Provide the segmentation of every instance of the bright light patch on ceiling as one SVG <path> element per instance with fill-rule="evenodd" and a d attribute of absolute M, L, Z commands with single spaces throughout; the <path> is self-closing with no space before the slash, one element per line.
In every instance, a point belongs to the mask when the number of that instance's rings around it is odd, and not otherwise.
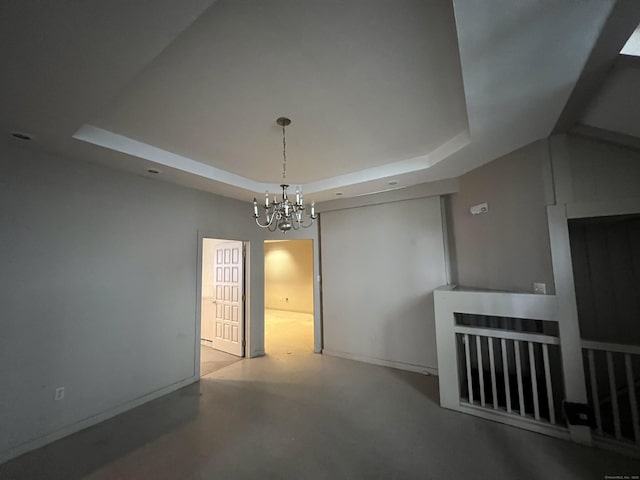
<path fill-rule="evenodd" d="M 628 39 L 628 40 L 622 49 L 620 53 L 625 55 L 640 56 L 640 24 Z"/>

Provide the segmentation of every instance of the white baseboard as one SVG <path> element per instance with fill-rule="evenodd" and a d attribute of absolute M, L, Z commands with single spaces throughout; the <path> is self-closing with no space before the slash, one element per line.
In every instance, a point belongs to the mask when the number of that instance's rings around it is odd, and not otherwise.
<path fill-rule="evenodd" d="M 509 425 L 515 427 L 566 440 L 570 440 L 569 432 L 567 428 L 560 425 L 553 425 L 544 423 L 528 417 L 523 417 L 512 414 L 508 414 L 499 410 L 492 410 L 488 408 L 461 402 L 456 408 L 444 407 L 453 410 Z"/>
<path fill-rule="evenodd" d="M 122 404 L 118 406 L 78 421 L 52 432 L 25 442 L 0 453 L 0 464 L 33 450 L 44 446 L 55 441 L 99 423 L 148 402 L 182 388 L 199 380 L 199 376 L 192 376 L 175 383 Z"/>
<path fill-rule="evenodd" d="M 636 444 L 629 443 L 617 441 L 597 436 L 595 433 L 593 436 L 593 445 L 599 448 L 605 449 L 619 453 L 633 458 L 640 459 L 640 452 Z"/>
<path fill-rule="evenodd" d="M 426 375 L 438 375 L 438 369 L 435 367 L 411 364 L 397 361 L 381 359 L 366 356 L 350 354 L 349 353 L 339 352 L 327 349 L 323 349 L 321 353 L 331 356 L 353 360 L 371 364 L 383 366 L 419 373 Z"/>

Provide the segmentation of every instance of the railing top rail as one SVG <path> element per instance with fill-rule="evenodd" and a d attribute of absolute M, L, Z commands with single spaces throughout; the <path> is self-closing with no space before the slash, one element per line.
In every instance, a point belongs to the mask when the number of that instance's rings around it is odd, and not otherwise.
<path fill-rule="evenodd" d="M 471 295 L 475 294 L 494 295 L 500 296 L 505 295 L 516 297 L 535 297 L 539 298 L 542 295 L 534 293 L 504 290 L 498 290 L 463 286 L 452 284 L 448 285 L 444 285 L 436 288 L 435 291 L 437 292 L 452 293 L 458 295 Z M 555 298 L 555 295 L 543 295 L 547 297 Z"/>
<path fill-rule="evenodd" d="M 434 291 L 435 306 L 443 312 L 456 312 L 490 316 L 539 320 L 558 322 L 557 298 L 552 295 L 538 295 L 534 294 L 471 290 L 467 291 L 449 286 Z M 441 318 L 448 320 L 448 313 L 440 316 L 436 315 L 436 323 Z"/>
<path fill-rule="evenodd" d="M 582 348 L 585 349 L 592 350 L 607 351 L 617 353 L 624 353 L 629 354 L 640 355 L 640 346 L 635 345 L 619 344 L 614 343 L 600 342 L 588 340 L 582 340 Z"/>
<path fill-rule="evenodd" d="M 460 325 L 456 325 L 453 330 L 457 333 L 468 334 L 494 338 L 517 340 L 544 344 L 559 345 L 559 338 L 557 337 L 543 334 L 522 332 L 493 328 L 487 328 L 471 327 Z"/>

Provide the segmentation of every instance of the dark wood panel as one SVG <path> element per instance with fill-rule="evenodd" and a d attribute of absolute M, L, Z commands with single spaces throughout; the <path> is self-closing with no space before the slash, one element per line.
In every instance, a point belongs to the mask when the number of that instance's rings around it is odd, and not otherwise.
<path fill-rule="evenodd" d="M 624 216 L 574 220 L 569 223 L 572 258 L 578 308 L 582 337 L 595 340 L 629 344 L 640 344 L 640 216 Z"/>

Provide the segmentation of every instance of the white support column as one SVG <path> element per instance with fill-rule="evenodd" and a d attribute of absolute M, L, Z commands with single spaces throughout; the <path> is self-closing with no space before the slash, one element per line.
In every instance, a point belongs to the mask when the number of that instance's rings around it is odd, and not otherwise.
<path fill-rule="evenodd" d="M 457 352 L 456 337 L 454 329 L 455 325 L 455 318 L 450 303 L 450 299 L 448 295 L 455 287 L 454 285 L 439 289 L 434 292 L 434 297 L 436 325 L 436 337 L 439 381 L 440 389 L 440 402 L 441 406 L 447 408 L 456 409 L 460 406 L 459 373 L 457 359 Z M 466 343 L 465 348 L 469 352 L 470 345 Z"/>
<path fill-rule="evenodd" d="M 550 243 L 557 300 L 559 326 L 565 395 L 567 401 L 584 404 L 588 403 L 584 368 L 583 364 L 581 340 L 576 301 L 566 208 L 565 204 L 547 207 Z M 578 443 L 591 445 L 592 441 L 589 427 L 570 425 L 569 432 L 572 440 Z"/>

